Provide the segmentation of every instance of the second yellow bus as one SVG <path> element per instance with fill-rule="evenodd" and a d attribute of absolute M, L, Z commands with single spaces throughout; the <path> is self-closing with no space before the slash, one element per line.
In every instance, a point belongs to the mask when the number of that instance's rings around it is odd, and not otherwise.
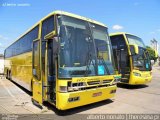
<path fill-rule="evenodd" d="M 122 83 L 133 85 L 136 85 L 145 84 L 151 81 L 152 77 L 151 72 L 151 61 L 150 61 L 148 52 L 147 52 L 145 44 L 144 44 L 142 39 L 135 35 L 123 32 L 120 32 L 116 33 L 110 34 L 110 37 L 112 45 L 116 67 L 119 73 L 122 74 L 121 84 Z"/>

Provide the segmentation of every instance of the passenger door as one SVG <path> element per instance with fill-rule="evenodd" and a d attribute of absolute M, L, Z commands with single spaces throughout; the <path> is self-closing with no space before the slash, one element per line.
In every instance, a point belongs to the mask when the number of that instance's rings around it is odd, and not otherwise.
<path fill-rule="evenodd" d="M 54 21 L 55 17 L 54 19 L 55 16 L 51 16 L 47 18 L 43 21 L 42 22 L 41 38 L 41 43 L 42 41 L 41 48 L 41 69 L 42 67 L 41 72 L 41 77 L 43 78 L 41 78 L 43 81 L 43 99 L 44 101 L 48 101 L 49 100 L 50 102 L 50 93 L 49 89 L 51 88 L 48 82 L 49 77 L 48 76 L 48 70 L 49 70 L 48 66 L 48 62 L 52 62 L 47 60 L 49 60 L 48 56 L 49 58 L 49 55 L 47 54 L 51 54 L 51 51 L 48 47 L 51 43 L 49 42 L 52 41 L 53 36 L 51 36 L 55 34 L 55 25 Z M 48 53 L 49 51 L 50 53 Z"/>
<path fill-rule="evenodd" d="M 116 63 L 116 67 L 118 68 L 120 74 L 121 72 L 122 76 L 129 72 L 130 67 L 129 58 L 128 51 L 124 36 L 122 35 L 117 35 L 115 36 L 111 36 L 111 38 L 110 36 L 112 45 L 114 56 L 114 58 Z"/>
<path fill-rule="evenodd" d="M 40 70 L 40 42 L 39 40 L 35 40 L 34 42 L 33 40 L 33 51 L 32 55 L 33 53 L 32 64 L 32 73 L 33 75 L 32 88 L 33 95 L 32 98 L 34 100 L 34 104 L 35 102 L 41 105 L 42 103 L 42 84 Z"/>
<path fill-rule="evenodd" d="M 56 64 L 57 54 L 58 44 L 55 39 L 49 39 L 51 40 L 47 40 L 47 50 L 46 48 L 47 52 L 47 60 L 46 64 L 47 62 L 47 66 L 48 72 L 47 71 L 48 80 L 48 100 L 51 102 L 55 103 L 56 101 Z"/>

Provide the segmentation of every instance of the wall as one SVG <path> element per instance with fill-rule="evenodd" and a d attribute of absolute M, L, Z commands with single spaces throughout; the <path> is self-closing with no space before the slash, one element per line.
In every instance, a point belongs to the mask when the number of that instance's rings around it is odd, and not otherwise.
<path fill-rule="evenodd" d="M 0 58 L 0 74 L 4 73 L 4 59 Z"/>

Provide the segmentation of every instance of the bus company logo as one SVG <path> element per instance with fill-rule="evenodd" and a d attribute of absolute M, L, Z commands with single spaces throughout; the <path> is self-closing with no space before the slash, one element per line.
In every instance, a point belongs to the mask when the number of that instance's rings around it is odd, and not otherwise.
<path fill-rule="evenodd" d="M 83 82 L 87 81 L 87 78 L 81 78 L 76 80 L 78 81 L 76 82 Z"/>
<path fill-rule="evenodd" d="M 77 82 L 87 82 L 99 80 L 99 78 L 81 78 L 77 79 Z"/>
<path fill-rule="evenodd" d="M 87 81 L 96 81 L 101 79 L 99 78 L 91 78 L 87 79 Z"/>

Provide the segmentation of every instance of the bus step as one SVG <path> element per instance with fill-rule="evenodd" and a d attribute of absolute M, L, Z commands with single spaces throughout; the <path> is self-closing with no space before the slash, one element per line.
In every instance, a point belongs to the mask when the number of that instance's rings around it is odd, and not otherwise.
<path fill-rule="evenodd" d="M 129 78 L 130 76 L 130 74 L 122 74 L 122 78 Z"/>
<path fill-rule="evenodd" d="M 130 74 L 124 74 L 124 78 L 128 78 L 129 79 L 130 78 Z"/>
<path fill-rule="evenodd" d="M 32 98 L 31 99 L 32 103 L 36 106 L 41 109 L 43 109 L 43 107 L 40 103 L 39 105 L 39 102 L 38 102 Z"/>
<path fill-rule="evenodd" d="M 128 82 L 129 80 L 129 78 L 121 78 L 121 82 Z"/>
<path fill-rule="evenodd" d="M 129 71 L 125 71 L 126 74 L 129 74 L 131 72 Z"/>

